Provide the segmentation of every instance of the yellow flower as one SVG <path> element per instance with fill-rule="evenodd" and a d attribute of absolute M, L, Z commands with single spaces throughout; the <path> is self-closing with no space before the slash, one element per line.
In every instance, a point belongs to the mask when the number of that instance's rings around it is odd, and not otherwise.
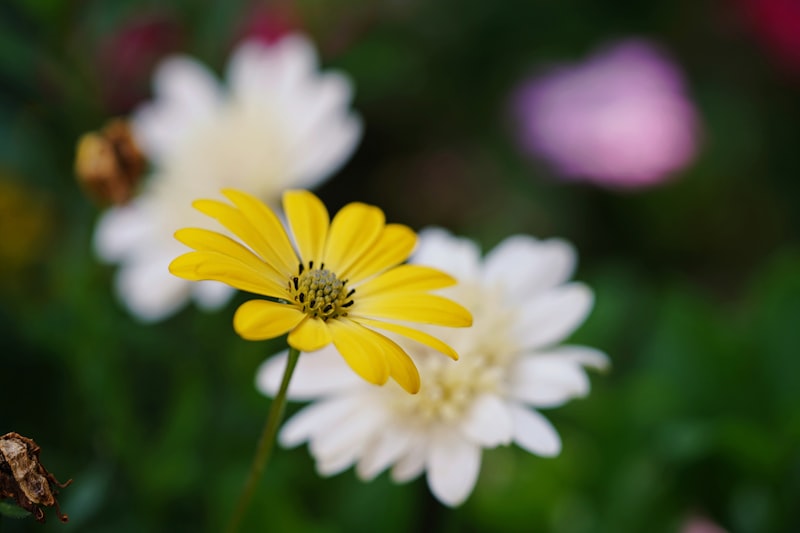
<path fill-rule="evenodd" d="M 238 334 L 249 340 L 264 340 L 288 333 L 288 344 L 297 350 L 307 352 L 318 350 L 331 343 L 355 372 L 369 383 L 384 384 L 391 375 L 409 393 L 417 393 L 420 385 L 418 372 L 408 353 L 377 329 L 407 337 L 457 359 L 455 351 L 440 340 L 405 324 L 411 322 L 454 327 L 470 326 L 473 318 L 463 306 L 429 291 L 456 284 L 454 278 L 434 268 L 403 263 L 415 247 L 416 235 L 410 228 L 397 224 L 386 224 L 384 214 L 379 208 L 361 203 L 351 203 L 342 208 L 331 221 L 324 205 L 314 194 L 302 190 L 286 191 L 283 196 L 283 205 L 294 245 L 276 214 L 254 196 L 229 188 L 222 192 L 234 205 L 214 200 L 198 200 L 193 204 L 196 209 L 218 221 L 246 245 L 219 233 L 195 228 L 181 229 L 175 235 L 177 239 L 195 250 L 179 257 L 170 264 L 172 274 L 191 281 L 212 280 L 224 282 L 238 289 L 266 296 L 269 300 L 257 299 L 243 303 L 235 313 L 233 324 Z"/>

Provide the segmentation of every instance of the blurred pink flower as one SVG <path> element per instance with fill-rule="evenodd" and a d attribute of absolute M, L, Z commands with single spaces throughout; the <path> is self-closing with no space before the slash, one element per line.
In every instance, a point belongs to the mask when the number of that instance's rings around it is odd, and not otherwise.
<path fill-rule="evenodd" d="M 590 181 L 610 187 L 641 187 L 657 184 L 689 163 L 697 153 L 698 121 L 695 109 L 685 94 L 683 77 L 678 68 L 654 46 L 643 41 L 629 40 L 600 51 L 580 64 L 561 66 L 523 82 L 513 98 L 513 110 L 520 124 L 520 141 L 524 150 L 549 162 L 559 174 L 571 179 Z"/>
<path fill-rule="evenodd" d="M 745 22 L 777 61 L 796 72 L 800 72 L 800 0 L 740 0 L 741 15 Z"/>
<path fill-rule="evenodd" d="M 708 519 L 700 516 L 693 516 L 686 521 L 680 531 L 680 533 L 727 533 L 727 531 Z"/>

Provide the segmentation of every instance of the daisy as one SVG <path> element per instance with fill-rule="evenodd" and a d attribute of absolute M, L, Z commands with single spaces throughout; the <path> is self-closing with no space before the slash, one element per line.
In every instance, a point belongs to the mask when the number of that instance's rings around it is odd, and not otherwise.
<path fill-rule="evenodd" d="M 444 269 L 458 279 L 458 284 L 444 292 L 473 312 L 474 327 L 461 331 L 441 331 L 441 337 L 459 352 L 459 362 L 434 357 L 428 347 L 405 345 L 420 371 L 422 384 L 418 395 L 403 395 L 397 386 L 379 388 L 356 382 L 328 349 L 301 358 L 289 389 L 289 399 L 314 401 L 285 423 L 278 440 L 287 447 L 307 442 L 321 475 L 333 475 L 354 465 L 359 478 L 369 481 L 391 466 L 391 477 L 397 482 L 406 482 L 427 471 L 427 482 L 434 496 L 449 507 L 461 504 L 472 491 L 479 475 L 482 449 L 515 443 L 533 454 L 549 457 L 559 454 L 561 447 L 560 435 L 538 409 L 555 407 L 589 392 L 589 380 L 583 367 L 602 369 L 608 364 L 605 354 L 590 347 L 559 344 L 584 320 L 592 306 L 592 292 L 585 285 L 568 281 L 575 266 L 575 251 L 563 240 L 540 241 L 526 236 L 509 237 L 482 260 L 476 244 L 440 230 L 427 230 L 420 234 L 420 247 L 412 263 Z M 257 374 L 257 387 L 267 395 L 275 394 L 285 355 L 265 361 Z"/>
<path fill-rule="evenodd" d="M 351 82 L 340 73 L 318 73 L 316 55 L 310 42 L 303 36 L 291 34 L 270 47 L 255 41 L 246 42 L 234 51 L 227 68 L 227 84 L 223 87 L 206 67 L 190 57 L 171 57 L 162 62 L 154 75 L 154 99 L 136 109 L 132 117 L 133 138 L 154 168 L 138 197 L 128 204 L 110 209 L 98 220 L 94 237 L 95 250 L 105 262 L 121 264 L 115 280 L 118 296 L 136 318 L 151 322 L 167 318 L 193 298 L 199 306 L 211 309 L 226 304 L 234 290 L 220 283 L 191 284 L 168 274 L 168 262 L 184 249 L 171 236 L 177 228 L 204 225 L 206 220 L 189 207 L 186 198 L 218 197 L 220 189 L 230 187 L 246 190 L 265 201 L 276 204 L 283 190 L 294 187 L 307 188 L 315 186 L 335 172 L 349 158 L 361 136 L 361 121 L 347 108 L 352 96 Z"/>
<path fill-rule="evenodd" d="M 420 385 L 418 372 L 412 360 L 398 344 L 379 331 L 398 334 L 457 360 L 456 351 L 438 339 L 409 326 L 409 322 L 455 327 L 470 326 L 472 318 L 466 309 L 448 299 L 428 292 L 455 284 L 454 278 L 429 266 L 403 264 L 416 245 L 416 235 L 406 226 L 385 223 L 384 214 L 379 208 L 360 203 L 351 203 L 342 208 L 331 221 L 323 203 L 310 192 L 298 190 L 284 192 L 283 206 L 294 245 L 279 219 L 268 207 L 249 194 L 230 189 L 222 191 L 231 204 L 214 200 L 200 200 L 193 203 L 197 210 L 217 220 L 248 247 L 220 233 L 197 228 L 180 229 L 174 237 L 195 250 L 179 257 L 170 264 L 170 272 L 188 281 L 211 280 L 224 282 L 235 288 L 268 297 L 245 302 L 235 313 L 233 323 L 238 334 L 249 340 L 265 340 L 288 333 L 288 345 L 301 352 L 315 351 L 331 344 L 353 371 L 369 383 L 383 385 L 391 376 L 406 392 L 417 393 Z"/>

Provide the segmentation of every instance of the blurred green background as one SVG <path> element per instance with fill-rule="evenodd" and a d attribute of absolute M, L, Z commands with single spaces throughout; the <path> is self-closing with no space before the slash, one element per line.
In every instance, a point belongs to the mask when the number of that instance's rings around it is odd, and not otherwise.
<path fill-rule="evenodd" d="M 332 210 L 359 199 L 382 206 L 390 220 L 420 228 L 434 223 L 475 239 L 488 249 L 513 232 L 572 240 L 581 255 L 577 277 L 595 288 L 596 309 L 572 340 L 606 350 L 614 366 L 609 374 L 592 376 L 592 395 L 546 413 L 564 438 L 560 457 L 545 460 L 512 447 L 487 451 L 477 489 L 463 507 L 448 510 L 430 496 L 423 480 L 396 487 L 386 476 L 363 485 L 351 470 L 330 479 L 319 479 L 306 449 L 276 450 L 242 531 L 463 531 L 589 533 L 677 532 L 688 515 L 705 515 L 733 533 L 800 532 L 800 204 L 797 125 L 800 121 L 800 68 L 776 57 L 739 3 L 720 0 L 595 1 L 307 0 L 264 4 L 272 24 L 306 31 L 318 45 L 324 66 L 345 70 L 356 86 L 354 108 L 364 117 L 365 137 L 348 165 L 317 191 Z M 159 325 L 140 325 L 121 308 L 111 291 L 112 268 L 95 259 L 90 240 L 99 209 L 83 196 L 72 172 L 75 140 L 148 96 L 149 76 L 157 59 L 172 51 L 188 52 L 219 70 L 245 28 L 254 5 L 239 1 L 175 2 L 8 0 L 0 5 L 0 434 L 15 430 L 42 445 L 42 461 L 59 479 L 75 478 L 59 499 L 71 522 L 61 525 L 49 509 L 47 524 L 0 516 L 0 531 L 218 531 L 227 520 L 246 474 L 269 403 L 253 386 L 255 368 L 281 344 L 245 342 L 233 333 L 229 321 L 243 294 L 220 313 L 206 314 L 191 307 Z M 634 35 L 659 41 L 683 68 L 705 130 L 700 156 L 678 179 L 653 189 L 626 193 L 557 180 L 517 150 L 508 113 L 508 98 L 517 82 L 541 63 L 580 59 L 605 42 Z M 156 26 L 142 53 L 121 68 L 112 59 L 126 32 L 143 24 Z"/>

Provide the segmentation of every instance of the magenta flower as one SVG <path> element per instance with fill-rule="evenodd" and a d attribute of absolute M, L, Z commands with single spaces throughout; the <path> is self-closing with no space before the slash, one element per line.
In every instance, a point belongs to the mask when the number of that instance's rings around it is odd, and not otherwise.
<path fill-rule="evenodd" d="M 740 12 L 745 24 L 768 51 L 775 61 L 791 71 L 800 72 L 800 3 L 796 0 L 740 0 Z"/>
<path fill-rule="evenodd" d="M 522 83 L 514 96 L 513 109 L 520 126 L 520 144 L 525 151 L 547 161 L 559 175 L 569 179 L 590 181 L 604 186 L 631 188 L 657 184 L 688 165 L 696 155 L 698 136 L 698 119 L 694 108 L 685 91 L 683 77 L 677 66 L 655 47 L 643 41 L 629 40 L 602 50 L 582 63 L 557 67 Z"/>

